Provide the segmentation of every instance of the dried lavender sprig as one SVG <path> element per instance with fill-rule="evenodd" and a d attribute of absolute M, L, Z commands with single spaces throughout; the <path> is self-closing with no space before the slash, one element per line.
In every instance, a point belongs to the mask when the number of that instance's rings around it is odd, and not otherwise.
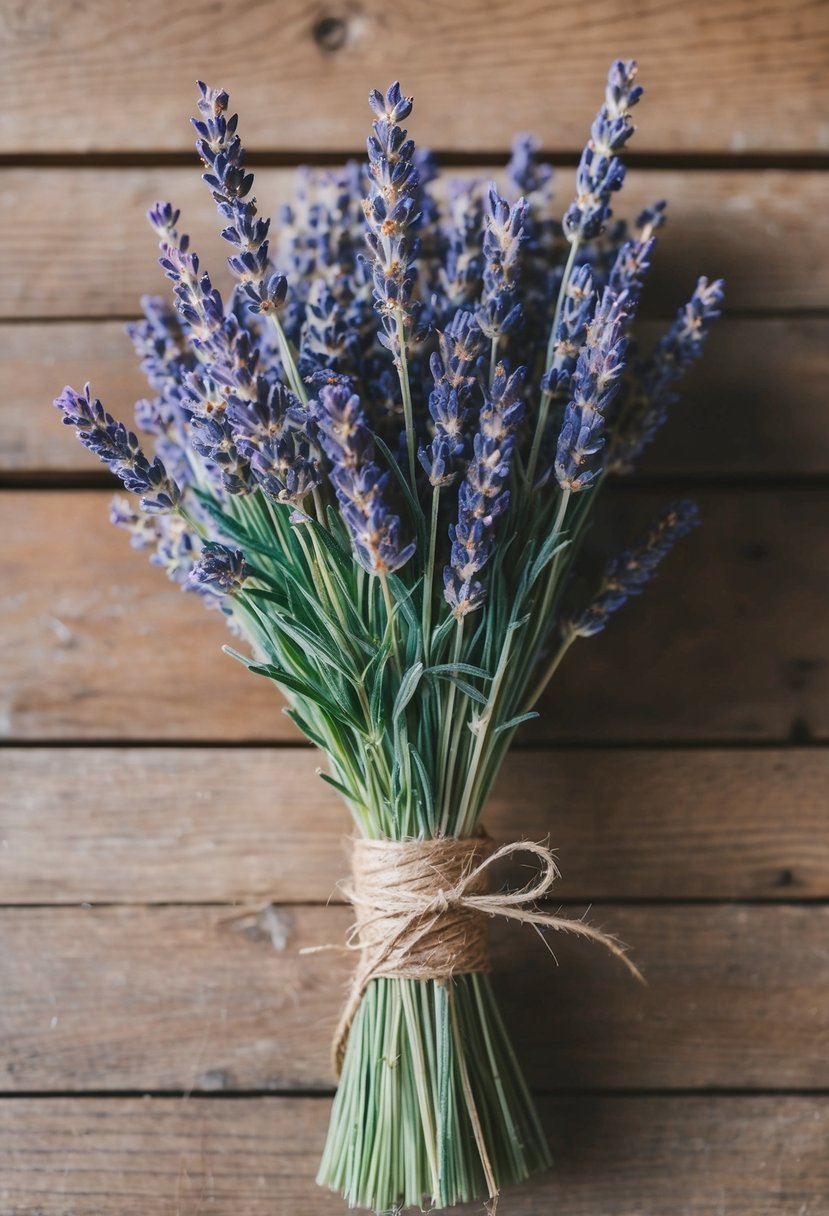
<path fill-rule="evenodd" d="M 390 473 L 382 471 L 375 461 L 374 440 L 358 396 L 344 377 L 339 383 L 325 384 L 309 403 L 311 415 L 317 427 L 320 445 L 328 459 L 328 475 L 339 501 L 342 515 L 352 537 L 357 557 L 363 567 L 371 573 L 383 575 L 400 569 L 415 553 L 415 544 L 403 542 L 401 521 L 389 505 Z"/>
<path fill-rule="evenodd" d="M 562 311 L 570 279 L 574 271 L 580 245 L 600 235 L 611 212 L 610 195 L 621 188 L 625 174 L 624 166 L 616 153 L 621 151 L 633 131 L 628 111 L 640 100 L 643 90 L 632 83 L 636 74 L 636 62 L 618 60 L 613 63 L 608 75 L 604 105 L 599 111 L 591 129 L 591 137 L 582 153 L 577 173 L 577 195 L 561 222 L 570 244 L 570 251 L 563 270 L 547 348 L 546 367 L 551 364 Z M 550 394 L 544 390 L 542 397 L 531 450 L 527 465 L 528 482 L 532 485 L 546 427 L 550 404 Z"/>
<path fill-rule="evenodd" d="M 254 312 L 274 313 L 283 305 L 287 292 L 287 281 L 282 274 L 269 274 L 268 239 L 270 220 L 259 216 L 255 198 L 249 197 L 254 178 L 244 167 L 245 152 L 237 132 L 238 115 L 226 116 L 230 95 L 224 90 L 211 88 L 199 80 L 200 99 L 197 103 L 200 117 L 190 119 L 199 136 L 195 147 L 207 169 L 202 178 L 210 188 L 220 214 L 228 223 L 220 235 L 239 251 L 228 258 L 228 264 L 242 285 L 244 294 Z"/>
<path fill-rule="evenodd" d="M 109 517 L 112 523 L 128 532 L 131 546 L 137 549 L 151 548 L 150 563 L 163 569 L 169 578 L 186 589 L 193 589 L 188 581 L 190 572 L 200 550 L 201 541 L 188 522 L 180 514 L 148 514 L 140 510 L 136 511 L 130 501 L 116 495 L 111 501 Z"/>
<path fill-rule="evenodd" d="M 589 327 L 585 344 L 578 357 L 572 383 L 572 397 L 567 406 L 556 450 L 555 472 L 559 487 L 569 492 L 580 492 L 592 483 L 600 471 L 602 463 L 595 458 L 605 444 L 606 415 L 619 389 L 628 342 L 625 332 L 629 314 L 629 301 L 626 292 L 618 296 L 609 288 L 605 288 L 594 318 Z"/>
<path fill-rule="evenodd" d="M 483 291 L 477 318 L 480 328 L 493 343 L 493 365 L 499 338 L 514 329 L 522 316 L 522 306 L 518 297 L 521 245 L 525 238 L 525 227 L 528 205 L 526 199 L 522 197 L 512 206 L 499 194 L 495 185 L 491 184 L 487 193 L 483 245 Z"/>
<path fill-rule="evenodd" d="M 510 158 L 506 167 L 507 180 L 519 196 L 528 196 L 549 191 L 554 172 L 550 165 L 540 162 L 537 155 L 540 145 L 539 139 L 527 132 L 517 134 L 512 141 Z"/>
<path fill-rule="evenodd" d="M 629 398 L 624 404 L 608 463 L 609 469 L 618 472 L 627 471 L 650 443 L 666 420 L 670 408 L 678 398 L 672 387 L 690 368 L 700 356 L 712 324 L 720 316 L 724 290 L 723 279 L 710 282 L 702 276 L 698 281 L 691 298 L 678 312 L 676 319 L 658 344 L 653 356 L 638 368 L 638 383 L 632 387 Z"/>
<path fill-rule="evenodd" d="M 373 294 L 382 329 L 378 339 L 394 356 L 400 379 L 411 485 L 415 485 L 417 444 L 408 372 L 407 347 L 417 317 L 417 304 L 413 297 L 417 276 L 416 259 L 419 245 L 417 233 L 421 218 L 419 210 L 419 176 L 414 161 L 415 145 L 400 124 L 412 111 L 412 100 L 402 94 L 399 82 L 394 82 L 384 95 L 377 90 L 370 92 L 369 103 L 376 116 L 367 144 L 369 163 L 369 195 L 364 201 L 364 211 L 368 230 L 366 236 L 373 273 Z"/>
<path fill-rule="evenodd" d="M 457 522 L 450 526 L 451 553 L 450 563 L 444 570 L 444 596 L 457 619 L 483 606 L 486 596 L 486 588 L 477 576 L 491 558 L 494 546 L 496 521 L 507 511 L 511 494 L 507 487 L 518 429 L 523 419 L 525 404 L 520 395 L 526 371 L 519 367 L 511 376 L 503 362 L 498 364 L 480 415 L 480 428 L 474 439 L 472 457 L 459 489 Z"/>
<path fill-rule="evenodd" d="M 480 297 L 483 287 L 484 256 L 483 251 L 484 210 L 478 182 L 456 181 L 449 182 L 446 220 L 442 229 L 444 246 L 443 263 L 438 272 L 441 311 L 447 316 L 458 309 L 471 307 Z"/>
<path fill-rule="evenodd" d="M 593 600 L 584 611 L 563 626 L 564 634 L 585 637 L 593 636 L 605 628 L 610 617 L 624 605 L 631 596 L 641 594 L 650 580 L 655 576 L 658 566 L 678 540 L 692 532 L 700 523 L 699 510 L 694 502 L 687 500 L 681 500 L 669 505 L 654 522 L 641 542 L 607 563 L 599 590 Z"/>
<path fill-rule="evenodd" d="M 447 486 L 455 480 L 469 445 L 469 430 L 473 409 L 473 392 L 477 382 L 477 366 L 485 347 L 484 336 L 473 315 L 460 309 L 444 331 L 438 335 L 440 353 L 432 353 L 430 364 L 434 386 L 429 398 L 429 410 L 435 425 L 434 437 L 428 448 L 420 447 L 419 458 L 432 487 Z"/>
<path fill-rule="evenodd" d="M 189 581 L 199 588 L 207 590 L 215 595 L 224 596 L 236 594 L 251 574 L 241 550 L 230 548 L 217 542 L 207 541 L 204 545 L 202 554 L 194 564 L 189 574 Z"/>
<path fill-rule="evenodd" d="M 181 501 L 181 492 L 177 483 L 169 476 L 161 459 L 157 457 L 150 461 L 143 451 L 135 434 L 107 413 L 99 399 L 92 399 L 88 383 L 81 394 L 67 385 L 53 404 L 63 413 L 63 422 L 74 427 L 81 443 L 119 477 L 127 490 L 141 495 L 141 507 L 148 512 L 163 512 L 175 510 Z"/>
<path fill-rule="evenodd" d="M 612 65 L 608 75 L 604 104 L 599 111 L 591 129 L 591 136 L 582 153 L 577 172 L 577 193 L 563 220 L 564 233 L 573 244 L 592 239 L 599 235 L 611 213 L 610 195 L 621 188 L 626 170 L 618 156 L 633 132 L 630 111 L 642 96 L 642 88 L 634 84 L 637 67 L 635 61 L 616 60 Z"/>

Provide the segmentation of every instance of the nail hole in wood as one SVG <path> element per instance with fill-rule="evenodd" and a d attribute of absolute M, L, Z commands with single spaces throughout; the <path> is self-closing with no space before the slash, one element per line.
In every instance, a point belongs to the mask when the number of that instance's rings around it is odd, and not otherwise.
<path fill-rule="evenodd" d="M 334 53 L 343 47 L 347 38 L 347 24 L 341 17 L 327 16 L 318 20 L 313 27 L 313 38 L 320 49 L 327 53 Z"/>

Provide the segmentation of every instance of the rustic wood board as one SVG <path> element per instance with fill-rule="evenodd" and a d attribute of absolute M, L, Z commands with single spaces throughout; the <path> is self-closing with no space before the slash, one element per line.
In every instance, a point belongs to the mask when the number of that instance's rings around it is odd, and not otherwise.
<path fill-rule="evenodd" d="M 132 7 L 97 1 L 69 9 L 55 0 L 11 12 L 4 28 L 2 71 L 15 105 L 0 124 L 3 146 L 10 151 L 178 150 L 189 146 L 196 76 L 230 88 L 251 146 L 296 151 L 359 148 L 368 124 L 367 92 L 399 74 L 418 104 L 411 125 L 418 139 L 464 152 L 507 145 L 514 130 L 533 128 L 550 147 L 576 149 L 582 144 L 601 97 L 606 66 L 616 57 L 638 57 L 647 89 L 637 147 L 665 152 L 810 150 L 829 147 L 829 130 L 814 93 L 829 64 L 829 41 L 823 6 L 802 0 L 773 0 L 759 8 L 749 0 L 698 0 L 682 7 L 652 6 L 640 0 L 620 10 L 613 0 L 597 0 L 587 9 L 556 2 L 494 0 L 483 9 L 473 0 L 422 0 L 415 6 L 388 7 L 380 0 L 307 6 L 275 0 L 239 8 L 224 0 L 211 9 L 209 22 L 193 0 L 178 5 L 173 13 L 159 0 Z"/>
<path fill-rule="evenodd" d="M 742 740 L 826 738 L 829 733 L 829 640 L 825 607 L 829 599 L 829 562 L 824 559 L 829 531 L 829 499 L 819 491 L 733 493 L 709 490 L 698 496 L 705 523 L 666 564 L 653 588 L 604 633 L 573 651 L 557 677 L 541 719 L 529 724 L 524 740 Z M 10 491 L 0 495 L 0 534 L 7 536 L 6 583 L 0 603 L 0 658 L 7 676 L 0 694 L 0 723 L 5 739 L 133 739 L 220 742 L 298 739 L 271 686 L 219 652 L 227 636 L 220 619 L 168 581 L 107 522 L 107 493 Z M 663 491 L 620 492 L 604 513 L 608 543 L 621 549 L 665 503 Z"/>
<path fill-rule="evenodd" d="M 156 262 L 156 241 L 145 220 L 145 211 L 157 198 L 170 199 L 182 209 L 181 227 L 191 235 L 205 265 L 220 284 L 228 283 L 218 219 L 194 158 L 193 168 L 89 169 L 67 168 L 12 168 L 3 172 L 3 200 L 10 214 L 26 214 L 27 221 L 4 252 L 4 272 L 0 281 L 0 318 L 133 316 L 141 294 L 166 292 L 167 283 Z M 728 279 L 728 309 L 763 312 L 826 307 L 829 298 L 829 215 L 824 205 L 828 177 L 819 171 L 685 171 L 657 169 L 632 172 L 613 211 L 634 218 L 642 206 L 659 198 L 668 199 L 670 221 L 663 234 L 642 306 L 646 311 L 668 317 L 689 296 L 699 274 Z M 257 175 L 256 193 L 262 210 L 270 213 L 293 192 L 293 171 L 268 168 Z M 561 171 L 557 200 L 563 212 L 574 188 L 574 169 Z M 44 233 L 49 233 L 49 257 L 43 257 Z"/>
<path fill-rule="evenodd" d="M 11 904 L 198 902 L 211 901 L 296 902 L 338 900 L 336 885 L 347 867 L 343 838 L 350 830 L 349 815 L 336 794 L 316 776 L 321 757 L 311 749 L 117 749 L 6 749 L 0 829 L 0 901 Z M 829 753 L 820 749 L 718 750 L 577 749 L 573 751 L 525 752 L 510 755 L 485 820 L 495 839 L 550 839 L 558 854 L 562 876 L 555 893 L 562 899 L 824 899 L 829 897 L 829 842 L 825 829 Z"/>
<path fill-rule="evenodd" d="M 338 949 L 304 955 L 304 948 L 343 942 L 353 914 L 345 907 L 260 905 L 256 908 L 190 907 L 13 908 L 0 911 L 3 950 L 0 1018 L 3 1088 L 9 1091 L 94 1091 L 289 1090 L 331 1087 L 330 1042 L 353 959 Z M 534 932 L 512 925 L 494 927 L 494 979 L 517 1050 L 534 1088 L 602 1089 L 829 1088 L 829 907 L 792 905 L 628 906 L 614 904 L 592 909 L 589 919 L 630 943 L 648 982 L 643 987 L 598 947 L 557 933 L 549 942 L 559 967 Z"/>
<path fill-rule="evenodd" d="M 231 1101 L 148 1098 L 0 1100 L 0 1201 L 7 1216 L 148 1216 L 196 1216 L 206 1211 L 219 1216 L 342 1216 L 343 1201 L 313 1184 L 329 1113 L 328 1099 L 251 1098 Z M 742 1098 L 707 1096 L 633 1097 L 615 1095 L 544 1097 L 539 1106 L 556 1163 L 553 1170 L 503 1194 L 502 1207 L 513 1216 L 535 1216 L 551 1210 L 563 1216 L 708 1216 L 716 1212 L 736 1216 L 823 1216 L 829 1203 L 829 1099 L 816 1097 Z M 480 1203 L 452 1210 L 462 1216 L 482 1212 Z"/>
<path fill-rule="evenodd" d="M 703 360 L 683 385 L 681 404 L 640 469 L 650 475 L 786 476 L 829 473 L 829 411 L 826 407 L 826 386 L 829 375 L 829 318 L 800 316 L 774 319 L 723 319 L 713 330 Z M 98 461 L 80 446 L 49 405 L 66 382 L 80 388 L 87 379 L 112 414 L 131 421 L 133 402 L 149 392 L 121 322 L 34 322 L 0 326 L 0 358 L 11 390 L 0 397 L 0 472 L 53 477 L 101 470 Z M 647 349 L 664 329 L 666 322 L 646 321 L 640 325 L 641 341 Z M 781 402 L 785 402 L 786 426 L 781 426 Z"/>

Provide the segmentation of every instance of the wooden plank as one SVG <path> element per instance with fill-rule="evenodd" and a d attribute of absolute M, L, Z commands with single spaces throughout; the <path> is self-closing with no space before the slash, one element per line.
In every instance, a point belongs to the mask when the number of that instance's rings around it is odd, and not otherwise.
<path fill-rule="evenodd" d="M 193 1216 L 208 1210 L 215 1216 L 273 1216 L 273 1212 L 318 1216 L 340 1216 L 343 1200 L 313 1184 L 329 1115 L 329 1100 L 272 1098 L 196 1101 L 150 1097 L 129 1099 L 37 1099 L 0 1102 L 0 1200 L 8 1216 L 119 1216 Z M 512 1216 L 532 1216 L 551 1210 L 566 1216 L 709 1216 L 716 1211 L 733 1216 L 821 1216 L 829 1202 L 829 1102 L 824 1098 L 562 1096 L 542 1099 L 540 1109 L 556 1163 L 552 1170 L 504 1193 L 502 1202 Z M 452 1209 L 460 1216 L 481 1212 L 480 1203 Z"/>
<path fill-rule="evenodd" d="M 710 490 L 698 496 L 705 524 L 667 564 L 656 583 L 602 635 L 575 647 L 556 679 L 541 719 L 528 725 L 524 740 L 758 740 L 826 738 L 829 733 L 829 658 L 825 608 L 829 595 L 829 562 L 824 558 L 829 530 L 829 501 L 819 491 L 735 493 Z M 298 738 L 269 683 L 251 676 L 219 650 L 226 636 L 220 619 L 171 584 L 106 521 L 107 493 L 93 492 L 8 492 L 0 496 L 0 533 L 7 538 L 0 663 L 6 675 L 0 694 L 0 733 L 7 739 L 161 740 L 231 742 Z M 636 535 L 665 500 L 662 492 L 619 493 L 605 508 L 603 534 L 614 550 Z"/>
<path fill-rule="evenodd" d="M 343 838 L 350 830 L 348 815 L 336 794 L 315 776 L 320 757 L 309 749 L 258 750 L 146 749 L 9 749 L 4 752 L 4 803 L 0 833 L 0 897 L 6 903 L 265 901 L 287 902 L 337 899 L 336 885 L 346 868 Z M 563 873 L 555 892 L 561 899 L 752 898 L 829 898 L 829 840 L 824 829 L 829 753 L 822 750 L 580 750 L 519 754 L 509 758 L 487 814 L 488 831 L 498 840 L 552 838 Z"/>
<path fill-rule="evenodd" d="M 829 470 L 829 415 L 824 407 L 829 370 L 829 319 L 793 317 L 776 319 L 725 319 L 713 330 L 704 359 L 683 386 L 682 402 L 642 469 L 657 475 L 826 474 Z M 0 359 L 12 390 L 0 399 L 0 472 L 44 474 L 91 471 L 101 467 L 61 425 L 49 405 L 64 383 L 80 386 L 88 379 L 112 412 L 130 420 L 133 402 L 148 391 L 120 322 L 74 322 L 47 324 L 37 322 L 0 326 Z M 644 348 L 656 341 L 666 323 L 651 321 L 640 328 Z"/>
<path fill-rule="evenodd" d="M 155 241 L 144 219 L 145 210 L 158 198 L 171 198 L 182 210 L 182 225 L 218 282 L 225 283 L 224 256 L 212 203 L 194 163 L 193 169 L 13 169 L 3 172 L 3 199 L 9 214 L 28 217 L 5 252 L 3 277 L 0 281 L 0 317 L 106 317 L 135 314 L 141 293 L 166 291 L 165 279 L 156 264 Z M 699 273 L 728 279 L 728 308 L 757 311 L 821 308 L 829 301 L 829 217 L 823 204 L 827 179 L 821 172 L 648 170 L 633 172 L 615 209 L 619 215 L 635 216 L 642 205 L 660 197 L 668 199 L 672 219 L 664 233 L 644 306 L 659 315 L 670 315 L 689 294 Z M 293 171 L 268 168 L 257 175 L 257 195 L 263 211 L 272 212 L 293 190 Z M 560 173 L 559 206 L 563 209 L 573 187 L 574 169 Z M 43 234 L 48 232 L 50 257 L 43 258 Z"/>
<path fill-rule="evenodd" d="M 562 3 L 494 0 L 483 13 L 471 0 L 422 0 L 415 10 L 366 0 L 358 6 L 339 2 L 316 8 L 270 1 L 240 10 L 227 0 L 218 3 L 205 24 L 201 8 L 187 0 L 172 15 L 160 0 L 150 0 L 135 10 L 97 0 L 71 12 L 56 0 L 47 0 L 6 24 L 1 66 L 14 106 L 0 125 L 4 147 L 17 152 L 188 148 L 196 76 L 227 85 L 243 117 L 246 139 L 254 146 L 299 151 L 361 147 L 370 119 L 364 99 L 370 87 L 385 87 L 396 70 L 418 101 L 412 125 L 416 138 L 444 147 L 478 151 L 506 145 L 514 129 L 534 128 L 551 147 L 575 149 L 582 143 L 601 96 L 606 66 L 616 56 L 637 56 L 648 91 L 636 147 L 664 151 L 809 150 L 829 147 L 829 132 L 818 99 L 829 61 L 823 6 L 802 0 L 771 0 L 760 9 L 749 0 L 700 0 L 680 8 L 637 0 L 621 13 L 612 0 L 597 0 L 587 11 Z"/>
<path fill-rule="evenodd" d="M 330 1042 L 353 959 L 344 951 L 303 954 L 304 948 L 343 942 L 353 913 L 345 907 L 266 906 L 258 911 L 220 907 L 6 909 L 0 915 L 2 934 L 0 1033 L 5 1090 L 14 1091 L 307 1089 L 331 1086 Z M 494 925 L 494 977 L 520 1055 L 536 1088 L 826 1088 L 829 1084 L 829 907 L 796 905 L 628 906 L 614 904 L 593 910 L 589 918 L 629 942 L 649 984 L 641 986 L 598 947 L 558 934 L 551 942 L 559 968 L 534 932 L 514 925 Z"/>

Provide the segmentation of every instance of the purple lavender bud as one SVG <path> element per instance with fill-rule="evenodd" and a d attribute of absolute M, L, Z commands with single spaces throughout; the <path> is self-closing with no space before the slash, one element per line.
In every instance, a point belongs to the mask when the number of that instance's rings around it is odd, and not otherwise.
<path fill-rule="evenodd" d="M 434 352 L 429 363 L 435 386 L 429 397 L 429 411 L 434 422 L 434 436 L 428 448 L 420 448 L 419 459 L 433 486 L 449 485 L 456 479 L 469 445 L 469 433 L 473 412 L 473 394 L 478 382 L 477 370 L 485 345 L 484 336 L 471 313 L 459 310 L 439 338 L 440 354 Z"/>
<path fill-rule="evenodd" d="M 577 172 L 577 196 L 565 215 L 563 222 L 564 231 L 570 241 L 592 240 L 599 235 L 611 214 L 610 195 L 621 188 L 626 173 L 618 154 L 634 131 L 628 112 L 641 98 L 642 88 L 633 84 L 637 63 L 618 60 L 611 66 L 606 87 L 605 103 L 599 111 L 591 129 L 591 137 L 583 151 Z"/>
<path fill-rule="evenodd" d="M 322 386 L 317 397 L 308 402 L 310 413 L 317 426 L 319 442 L 329 462 L 328 475 L 339 501 L 342 515 L 352 537 L 358 559 L 365 569 L 372 573 L 392 572 L 402 567 L 414 554 L 415 543 L 404 544 L 401 535 L 401 521 L 388 505 L 390 473 L 383 473 L 374 460 L 374 441 L 358 397 L 346 381 Z"/>
<path fill-rule="evenodd" d="M 606 565 L 602 582 L 595 598 L 579 616 L 564 626 L 566 630 L 583 637 L 593 636 L 604 629 L 610 616 L 623 606 L 631 596 L 641 594 L 647 584 L 654 576 L 660 563 L 679 539 L 687 535 L 700 524 L 698 507 L 692 501 L 683 500 L 671 504 L 652 525 L 642 542 L 634 548 L 609 561 Z"/>
<path fill-rule="evenodd" d="M 419 208 L 419 175 L 414 163 L 415 145 L 398 124 L 410 114 L 413 102 L 401 94 L 399 83 L 394 82 L 384 96 L 376 89 L 370 94 L 369 103 L 377 116 L 367 144 L 369 163 L 369 194 L 363 205 L 368 230 L 366 237 L 373 274 L 373 296 L 382 327 L 381 342 L 398 357 L 400 342 L 397 317 L 402 318 L 404 332 L 412 330 L 417 310 L 413 295 L 417 274 L 415 263 L 418 250 L 417 234 L 421 219 Z"/>
<path fill-rule="evenodd" d="M 211 89 L 199 81 L 201 97 L 198 103 L 200 117 L 191 120 L 199 136 L 196 149 L 206 168 L 203 179 L 211 190 L 220 215 L 227 224 L 220 235 L 239 251 L 227 259 L 234 276 L 252 289 L 248 294 L 257 310 L 271 310 L 285 299 L 279 275 L 263 286 L 268 269 L 268 235 L 270 220 L 258 216 L 255 199 L 248 197 L 253 184 L 253 175 L 244 169 L 245 153 L 237 132 L 238 116 L 225 117 L 230 98 L 225 91 Z"/>
<path fill-rule="evenodd" d="M 190 582 L 217 595 L 233 595 L 241 589 L 250 574 L 242 552 L 214 542 L 205 542 L 202 554 L 192 567 L 189 574 Z"/>
<path fill-rule="evenodd" d="M 578 357 L 572 383 L 572 398 L 567 407 L 556 450 L 555 473 L 560 486 L 572 492 L 580 491 L 591 484 L 600 471 L 601 464 L 597 457 L 605 442 L 606 415 L 619 390 L 627 344 L 625 332 L 629 314 L 629 303 L 626 293 L 619 296 L 606 287 L 594 318 L 589 327 L 585 344 Z"/>
<path fill-rule="evenodd" d="M 626 471 L 652 441 L 667 418 L 670 408 L 678 398 L 672 387 L 699 358 L 712 324 L 720 315 L 720 306 L 724 297 L 724 284 L 722 280 L 711 282 L 701 276 L 690 300 L 678 311 L 675 321 L 659 342 L 653 355 L 636 369 L 638 382 L 633 385 L 625 402 L 609 465 L 616 471 Z"/>
<path fill-rule="evenodd" d="M 589 265 L 582 265 L 575 270 L 567 285 L 553 347 L 553 357 L 542 382 L 542 388 L 554 397 L 569 397 L 572 377 L 580 351 L 585 341 L 589 323 L 595 300 L 591 271 Z"/>
<path fill-rule="evenodd" d="M 303 499 L 321 483 L 316 450 L 312 446 L 308 432 L 309 419 L 307 411 L 298 398 L 278 382 L 259 376 L 255 385 L 255 396 L 231 394 L 228 399 L 227 416 L 238 450 L 249 463 L 255 479 L 265 492 L 279 501 L 299 506 Z"/>
<path fill-rule="evenodd" d="M 141 504 L 145 511 L 169 511 L 175 509 L 182 497 L 179 487 L 168 474 L 163 462 L 157 457 L 151 462 L 144 453 L 134 433 L 107 413 L 98 399 L 92 401 L 88 383 L 80 395 L 68 385 L 53 404 L 62 411 L 64 423 L 75 427 L 80 442 L 120 478 L 127 490 L 142 495 Z"/>
<path fill-rule="evenodd" d="M 552 167 L 539 162 L 537 154 L 540 144 L 537 138 L 529 133 L 518 133 L 512 141 L 511 155 L 506 168 L 507 178 L 516 195 L 527 197 L 533 194 L 545 192 L 549 189 L 553 174 Z"/>
<path fill-rule="evenodd" d="M 481 607 L 486 597 L 486 588 L 477 576 L 489 561 L 494 548 L 496 522 L 508 509 L 510 497 L 507 487 L 517 432 L 523 418 L 524 404 L 520 394 L 526 369 L 520 368 L 510 376 L 503 362 L 499 363 L 480 415 L 480 428 L 473 441 L 473 453 L 464 478 L 459 487 L 457 521 L 449 530 L 451 544 L 450 563 L 444 570 L 445 597 L 455 616 L 459 618 Z"/>
<path fill-rule="evenodd" d="M 483 249 L 484 209 L 477 184 L 464 181 L 450 182 L 446 222 L 442 229 L 443 263 L 438 272 L 439 290 L 442 296 L 445 313 L 450 314 L 459 308 L 472 306 L 480 297 L 483 287 L 484 254 Z"/>
<path fill-rule="evenodd" d="M 484 264 L 482 301 L 477 316 L 478 323 L 486 336 L 494 341 L 514 328 L 520 319 L 522 311 L 517 292 L 520 267 L 520 253 L 527 211 L 527 199 L 521 198 L 512 208 L 491 184 L 487 196 L 485 228 L 483 242 L 483 256 Z"/>

